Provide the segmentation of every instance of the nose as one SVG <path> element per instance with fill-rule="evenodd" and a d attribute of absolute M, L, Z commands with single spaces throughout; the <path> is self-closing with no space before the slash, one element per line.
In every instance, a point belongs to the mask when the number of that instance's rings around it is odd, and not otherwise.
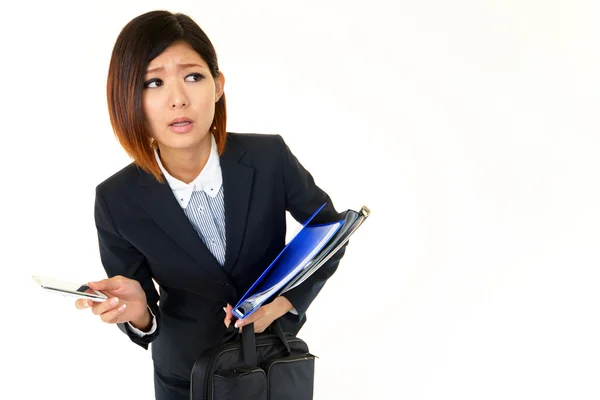
<path fill-rule="evenodd" d="M 169 100 L 169 104 L 172 109 L 185 107 L 189 105 L 189 100 L 188 100 L 184 89 L 179 85 L 175 84 L 173 89 Z"/>

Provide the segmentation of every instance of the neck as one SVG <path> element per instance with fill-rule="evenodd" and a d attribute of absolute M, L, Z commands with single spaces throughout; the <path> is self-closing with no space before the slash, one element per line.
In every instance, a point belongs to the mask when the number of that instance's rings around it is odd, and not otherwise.
<path fill-rule="evenodd" d="M 159 154 L 163 165 L 170 175 L 179 180 L 186 183 L 190 183 L 198 176 L 205 166 L 209 158 L 211 150 L 211 138 L 209 133 L 203 142 L 199 146 L 188 149 L 178 149 L 166 148 L 159 145 Z"/>

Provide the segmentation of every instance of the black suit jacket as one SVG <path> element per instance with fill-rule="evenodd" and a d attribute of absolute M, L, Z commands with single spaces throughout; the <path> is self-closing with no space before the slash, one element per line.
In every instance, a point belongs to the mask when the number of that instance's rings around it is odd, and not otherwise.
<path fill-rule="evenodd" d="M 134 342 L 146 348 L 152 341 L 152 358 L 160 370 L 188 380 L 195 359 L 207 348 L 222 343 L 226 332 L 223 307 L 228 303 L 234 305 L 284 247 L 286 230 L 286 209 L 301 224 L 323 203 L 328 203 L 313 221 L 317 223 L 338 220 L 339 216 L 327 194 L 316 185 L 310 173 L 304 169 L 279 135 L 228 133 L 226 146 L 220 160 L 223 177 L 226 234 L 226 257 L 224 266 L 220 265 L 204 244 L 179 205 L 167 183 L 160 183 L 151 175 L 131 164 L 96 186 L 95 219 L 98 235 L 101 260 L 108 276 L 122 275 L 139 281 L 146 293 L 149 305 L 158 320 L 158 328 L 153 334 L 140 338 L 126 328 L 125 324 L 119 324 L 120 329 Z M 285 294 L 298 312 L 298 316 L 288 313 L 282 318 L 284 327 L 288 332 L 297 333 L 306 320 L 306 311 L 329 277 L 334 273 L 344 252 L 345 247 L 301 285 Z M 160 296 L 155 287 L 153 279 L 159 284 Z"/>

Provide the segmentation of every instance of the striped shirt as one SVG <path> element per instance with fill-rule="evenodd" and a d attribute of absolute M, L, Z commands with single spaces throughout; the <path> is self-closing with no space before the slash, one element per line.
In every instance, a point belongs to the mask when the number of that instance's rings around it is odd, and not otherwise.
<path fill-rule="evenodd" d="M 225 234 L 224 205 L 223 188 L 222 185 L 214 198 L 208 195 L 203 191 L 193 191 L 187 207 L 184 210 L 186 215 L 206 246 L 223 267 L 225 260 L 226 239 Z"/>
<path fill-rule="evenodd" d="M 211 151 L 206 165 L 195 180 L 187 184 L 171 176 L 164 167 L 156 150 L 155 155 L 158 164 L 168 183 L 185 214 L 203 242 L 219 263 L 223 266 L 225 261 L 226 242 L 225 225 L 224 196 L 222 182 L 222 175 L 215 137 L 211 134 Z"/>

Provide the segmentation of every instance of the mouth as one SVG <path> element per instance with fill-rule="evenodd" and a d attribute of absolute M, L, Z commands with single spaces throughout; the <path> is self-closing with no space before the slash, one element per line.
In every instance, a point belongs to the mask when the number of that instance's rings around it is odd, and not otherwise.
<path fill-rule="evenodd" d="M 171 126 L 184 126 L 188 125 L 192 123 L 192 120 L 188 118 L 180 117 L 181 118 L 176 118 L 168 125 Z"/>
<path fill-rule="evenodd" d="M 173 119 L 169 125 L 170 130 L 174 132 L 175 133 L 185 133 L 190 132 L 193 126 L 193 121 L 187 118 L 183 117 Z"/>
<path fill-rule="evenodd" d="M 185 126 L 191 124 L 191 122 L 189 121 L 184 121 L 182 122 L 178 122 L 170 124 L 169 126 L 173 126 L 178 127 Z"/>

